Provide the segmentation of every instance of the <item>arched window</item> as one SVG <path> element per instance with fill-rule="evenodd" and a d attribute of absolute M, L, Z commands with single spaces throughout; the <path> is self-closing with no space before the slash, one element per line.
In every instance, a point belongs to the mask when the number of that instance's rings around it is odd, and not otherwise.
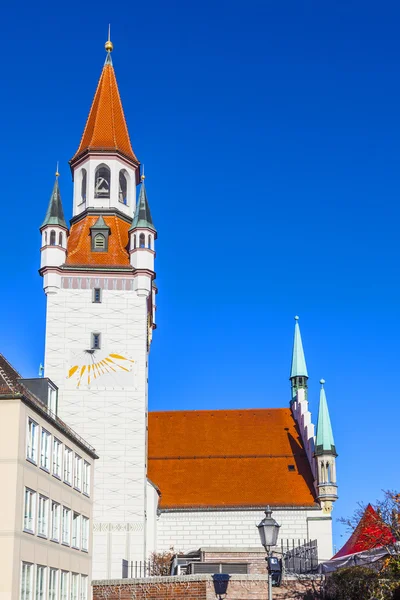
<path fill-rule="evenodd" d="M 139 247 L 141 248 L 145 248 L 145 234 L 143 233 L 141 233 L 139 237 Z"/>
<path fill-rule="evenodd" d="M 95 174 L 95 198 L 110 198 L 110 169 L 105 165 L 101 165 L 97 167 Z"/>
<path fill-rule="evenodd" d="M 331 483 L 331 464 L 328 462 L 326 465 L 326 481 L 327 483 Z"/>
<path fill-rule="evenodd" d="M 44 240 L 44 244 L 47 245 L 48 237 L 47 231 L 45 231 Z"/>
<path fill-rule="evenodd" d="M 104 235 L 99 233 L 100 234 L 96 234 L 94 240 L 94 248 L 98 250 L 105 249 L 106 243 L 105 237 Z"/>
<path fill-rule="evenodd" d="M 86 202 L 87 186 L 87 173 L 86 169 L 83 168 L 81 171 L 81 203 Z"/>
<path fill-rule="evenodd" d="M 125 170 L 120 170 L 119 175 L 119 201 L 124 204 L 126 205 L 128 202 L 128 182 L 126 172 Z"/>
<path fill-rule="evenodd" d="M 152 245 L 152 239 L 150 234 L 148 237 L 148 248 L 151 249 Z"/>
<path fill-rule="evenodd" d="M 59 246 L 62 246 L 63 244 L 63 235 L 61 231 L 59 234 Z"/>
<path fill-rule="evenodd" d="M 137 245 L 137 238 L 135 233 L 134 235 L 134 249 L 136 249 Z"/>
<path fill-rule="evenodd" d="M 56 233 L 53 229 L 50 233 L 50 245 L 54 246 L 55 244 L 56 246 Z"/>

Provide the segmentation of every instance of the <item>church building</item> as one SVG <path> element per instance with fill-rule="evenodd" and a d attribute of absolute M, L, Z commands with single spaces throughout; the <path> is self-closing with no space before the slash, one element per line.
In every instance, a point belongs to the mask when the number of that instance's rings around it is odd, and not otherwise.
<path fill-rule="evenodd" d="M 203 547 L 243 549 L 261 548 L 256 526 L 269 503 L 280 526 L 280 540 L 318 540 L 320 561 L 332 557 L 332 506 L 337 498 L 335 459 L 336 454 L 324 388 L 321 380 L 320 405 L 316 432 L 308 408 L 307 387 L 308 375 L 297 316 L 290 378 L 291 391 L 286 408 L 262 409 L 148 412 L 148 364 L 155 323 L 157 289 L 155 267 L 156 233 L 140 163 L 132 147 L 111 58 L 112 44 L 108 39 L 104 64 L 80 143 L 70 163 L 73 180 L 72 217 L 69 226 L 65 220 L 57 175 L 41 231 L 41 274 L 47 302 L 45 358 L 45 373 L 59 388 L 58 415 L 95 448 L 98 455 L 94 477 L 93 536 L 93 579 L 121 578 L 122 560 L 143 561 L 154 551 L 191 551 Z"/>

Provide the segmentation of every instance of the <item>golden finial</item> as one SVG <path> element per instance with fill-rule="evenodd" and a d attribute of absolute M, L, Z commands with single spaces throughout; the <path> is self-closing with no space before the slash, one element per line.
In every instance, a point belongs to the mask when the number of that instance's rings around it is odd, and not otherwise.
<path fill-rule="evenodd" d="M 57 161 L 56 171 L 55 175 L 57 179 L 60 175 L 59 170 L 59 162 Z"/>
<path fill-rule="evenodd" d="M 142 167 L 142 171 L 141 180 L 143 181 L 145 180 L 144 165 L 143 163 Z"/>
<path fill-rule="evenodd" d="M 105 48 L 107 52 L 112 52 L 113 48 L 113 45 L 110 39 L 110 25 L 109 23 L 108 30 L 108 39 L 105 44 Z"/>

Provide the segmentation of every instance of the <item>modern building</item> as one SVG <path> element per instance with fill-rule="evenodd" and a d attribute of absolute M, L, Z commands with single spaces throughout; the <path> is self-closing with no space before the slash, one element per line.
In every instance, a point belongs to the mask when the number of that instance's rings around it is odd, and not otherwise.
<path fill-rule="evenodd" d="M 58 388 L 48 379 L 23 379 L 0 354 L 0 480 L 8 492 L 0 494 L 0 597 L 5 600 L 87 600 L 91 595 L 93 475 L 94 461 L 97 457 L 93 448 L 56 416 Z"/>
<path fill-rule="evenodd" d="M 291 405 L 278 409 L 222 411 L 183 411 L 148 414 L 148 360 L 155 324 L 156 276 L 154 268 L 156 234 L 138 158 L 132 149 L 111 57 L 112 43 L 106 42 L 106 59 L 80 143 L 70 163 L 73 180 L 72 217 L 69 228 L 65 222 L 57 177 L 42 227 L 41 274 L 47 299 L 45 373 L 59 388 L 59 414 L 95 446 L 99 454 L 94 491 L 94 579 L 120 578 L 122 560 L 143 561 L 152 551 L 169 549 L 188 550 L 203 546 L 260 547 L 255 523 L 262 518 L 265 505 L 270 504 L 282 526 L 281 539 L 318 539 L 321 559 L 332 557 L 331 507 L 336 498 L 335 450 L 324 389 L 321 389 L 320 412 L 316 436 L 308 408 L 307 391 L 308 376 L 299 327 L 296 320 L 291 376 Z M 142 182 L 137 199 L 136 187 Z"/>

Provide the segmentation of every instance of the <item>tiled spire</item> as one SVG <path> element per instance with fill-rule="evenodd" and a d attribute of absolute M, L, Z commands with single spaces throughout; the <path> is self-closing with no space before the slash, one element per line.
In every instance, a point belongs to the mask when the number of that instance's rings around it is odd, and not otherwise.
<path fill-rule="evenodd" d="M 302 342 L 300 330 L 298 322 L 299 318 L 297 315 L 295 318 L 295 329 L 292 359 L 290 379 L 297 377 L 308 377 L 308 375 L 305 358 Z"/>
<path fill-rule="evenodd" d="M 58 171 L 56 174 L 56 179 L 53 188 L 45 218 L 41 226 L 41 228 L 47 225 L 57 225 L 63 227 L 67 229 L 67 225 L 65 221 L 61 198 L 58 181 Z"/>
<path fill-rule="evenodd" d="M 142 182 L 138 200 L 134 217 L 132 224 L 130 228 L 130 231 L 137 228 L 147 228 L 152 230 L 156 232 L 151 215 L 145 187 L 144 179 L 144 175 L 142 175 Z"/>
<path fill-rule="evenodd" d="M 325 381 L 321 378 L 320 383 L 321 383 L 320 398 L 317 428 L 315 450 L 315 454 L 318 455 L 325 453 L 333 453 L 336 457 L 336 451 L 330 419 L 326 397 L 324 386 Z"/>

